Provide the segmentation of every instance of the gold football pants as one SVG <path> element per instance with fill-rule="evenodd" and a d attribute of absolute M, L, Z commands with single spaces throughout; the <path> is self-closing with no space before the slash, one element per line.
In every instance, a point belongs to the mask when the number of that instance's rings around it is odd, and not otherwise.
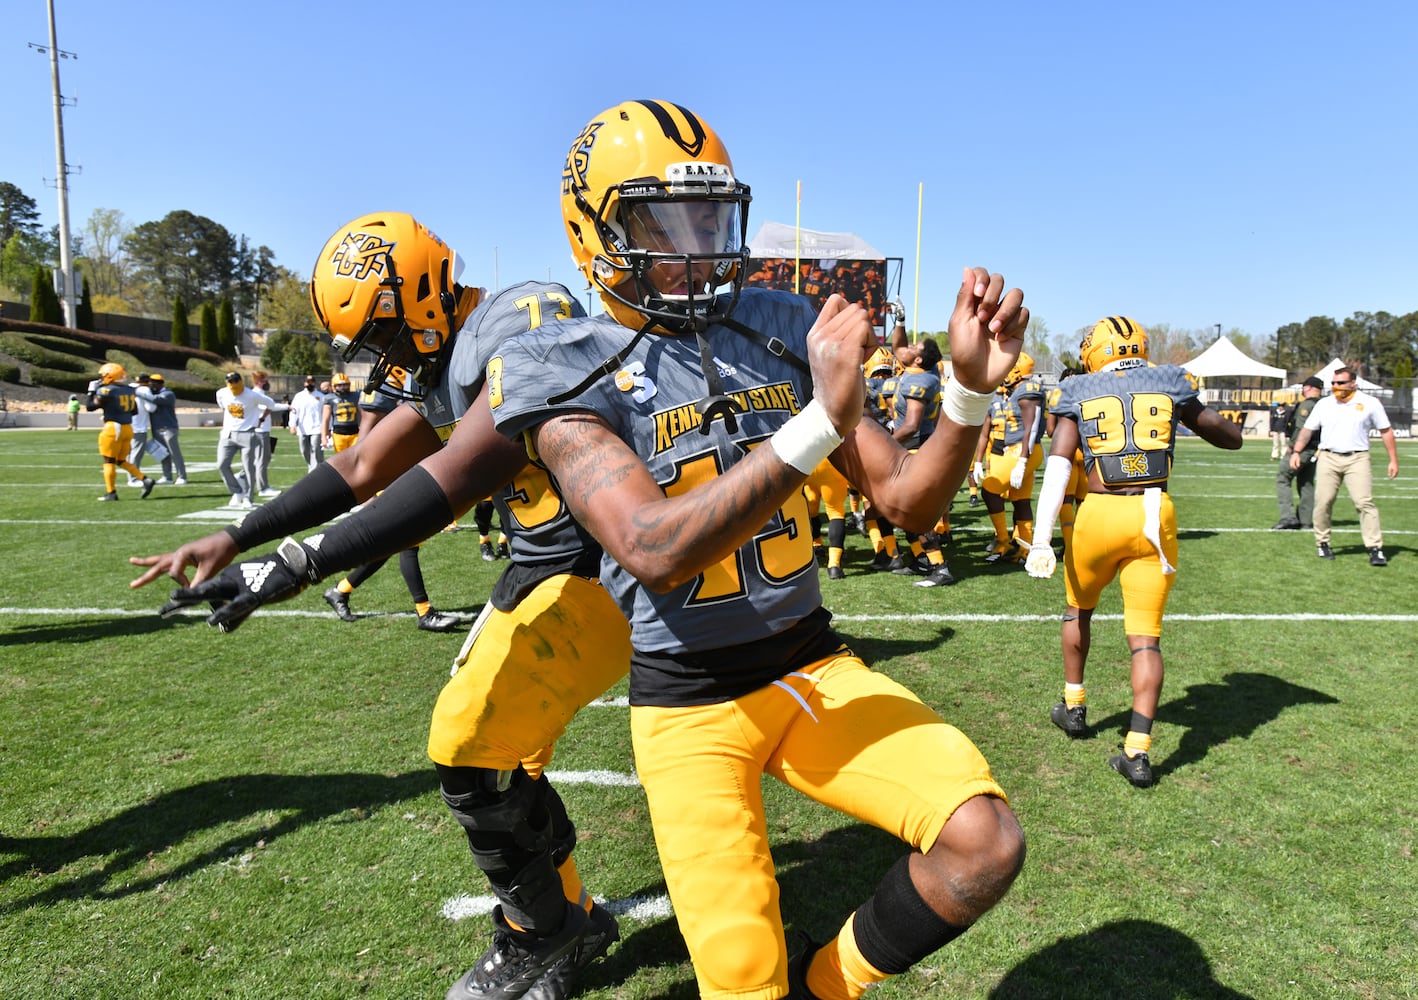
<path fill-rule="evenodd" d="M 956 808 L 981 793 L 1005 798 L 981 752 L 966 737 L 906 689 L 848 652 L 825 659 L 731 702 L 681 707 L 631 706 L 631 720 L 637 768 L 648 799 L 657 848 L 678 923 L 689 948 L 701 997 L 717 1000 L 765 1000 L 787 994 L 787 953 L 759 780 L 765 772 L 815 800 L 896 835 L 917 850 L 930 849 Z"/>
<path fill-rule="evenodd" d="M 1044 460 L 1043 448 L 1037 444 L 1028 457 L 1025 475 L 1020 487 L 1016 489 L 1010 486 L 1010 479 L 1022 450 L 1022 444 L 1007 446 L 1003 454 L 989 453 L 985 478 L 979 485 L 989 492 L 1010 501 L 1029 500 L 1032 496 L 1036 471 Z"/>
<path fill-rule="evenodd" d="M 1164 574 L 1157 548 L 1144 536 L 1144 497 L 1091 493 L 1078 508 L 1072 542 L 1064 556 L 1067 603 L 1083 610 L 1095 609 L 1102 591 L 1116 576 L 1122 589 L 1125 634 L 1161 637 L 1164 608 L 1177 574 Z M 1175 510 L 1169 494 L 1160 495 L 1159 538 L 1168 563 L 1177 566 L 1178 550 Z"/>
<path fill-rule="evenodd" d="M 487 604 L 455 661 L 455 672 L 442 690 L 434 708 L 427 753 L 437 764 L 511 770 L 524 761 L 533 779 L 550 759 L 550 749 L 577 711 L 626 676 L 630 658 L 629 626 L 616 604 L 598 582 L 563 574 L 544 579 L 510 612 L 499 611 Z"/>

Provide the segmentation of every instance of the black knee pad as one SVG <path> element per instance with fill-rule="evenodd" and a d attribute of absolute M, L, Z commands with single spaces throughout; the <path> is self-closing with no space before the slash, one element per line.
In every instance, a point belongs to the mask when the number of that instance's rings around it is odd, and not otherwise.
<path fill-rule="evenodd" d="M 557 869 L 575 846 L 575 833 L 562 803 L 544 776 L 533 781 L 521 767 L 511 772 L 479 768 L 436 765 L 444 800 L 465 832 L 476 863 L 488 878 L 507 918 L 526 929 L 550 934 L 560 927 L 565 914 L 566 903 Z"/>

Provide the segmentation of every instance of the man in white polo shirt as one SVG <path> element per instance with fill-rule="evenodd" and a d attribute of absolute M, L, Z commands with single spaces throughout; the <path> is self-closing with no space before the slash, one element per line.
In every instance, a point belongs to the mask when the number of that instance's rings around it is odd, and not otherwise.
<path fill-rule="evenodd" d="M 216 392 L 216 403 L 223 413 L 223 424 L 218 444 L 218 469 L 231 495 L 229 506 L 244 510 L 252 509 L 251 495 L 257 484 L 255 437 L 257 424 L 274 409 L 274 401 L 258 389 L 246 387 L 242 375 L 233 371 L 226 374 L 226 386 Z M 232 473 L 232 463 L 238 452 L 241 456 L 242 476 Z"/>
<path fill-rule="evenodd" d="M 1395 436 L 1385 410 L 1378 398 L 1357 390 L 1356 374 L 1349 368 L 1341 367 L 1332 374 L 1332 396 L 1320 399 L 1314 406 L 1294 444 L 1290 458 L 1291 468 L 1298 469 L 1301 454 L 1314 434 L 1319 433 L 1319 449 L 1316 463 L 1314 529 L 1318 557 L 1325 559 L 1334 559 L 1330 543 L 1332 511 L 1341 481 L 1345 486 L 1360 516 L 1361 534 L 1372 566 L 1386 566 L 1379 512 L 1372 498 L 1372 474 L 1369 452 L 1369 431 L 1378 431 L 1389 455 L 1387 478 L 1394 479 L 1399 475 Z"/>

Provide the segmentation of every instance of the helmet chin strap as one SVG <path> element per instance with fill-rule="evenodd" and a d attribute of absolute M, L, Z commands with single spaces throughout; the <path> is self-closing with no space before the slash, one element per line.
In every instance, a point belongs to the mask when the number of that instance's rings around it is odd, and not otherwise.
<path fill-rule="evenodd" d="M 709 434 L 713 420 L 722 416 L 727 432 L 733 435 L 738 429 L 735 413 L 743 412 L 743 407 L 724 393 L 723 386 L 713 359 L 712 348 L 703 332 L 696 330 L 695 335 L 699 349 L 701 370 L 709 393 L 695 404 L 702 418 L 699 430 L 701 434 Z"/>

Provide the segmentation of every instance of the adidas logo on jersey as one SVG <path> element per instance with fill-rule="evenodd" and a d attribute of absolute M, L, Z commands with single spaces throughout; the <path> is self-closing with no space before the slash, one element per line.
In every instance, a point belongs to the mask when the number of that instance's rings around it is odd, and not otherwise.
<path fill-rule="evenodd" d="M 259 594 L 265 582 L 274 568 L 274 562 L 270 560 L 264 560 L 260 562 L 242 563 L 241 569 L 246 586 L 254 594 Z"/>

